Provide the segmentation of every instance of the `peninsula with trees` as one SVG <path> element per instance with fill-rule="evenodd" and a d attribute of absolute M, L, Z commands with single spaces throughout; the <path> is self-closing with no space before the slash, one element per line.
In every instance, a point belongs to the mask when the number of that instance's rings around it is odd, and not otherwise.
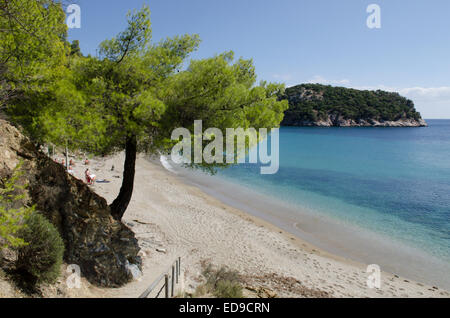
<path fill-rule="evenodd" d="M 287 126 L 350 127 L 423 127 L 427 125 L 415 108 L 413 102 L 397 93 L 378 90 L 374 91 L 362 90 L 318 84 L 300 84 L 286 89 L 280 99 L 289 101 L 289 108 L 286 112 L 282 125 Z"/>

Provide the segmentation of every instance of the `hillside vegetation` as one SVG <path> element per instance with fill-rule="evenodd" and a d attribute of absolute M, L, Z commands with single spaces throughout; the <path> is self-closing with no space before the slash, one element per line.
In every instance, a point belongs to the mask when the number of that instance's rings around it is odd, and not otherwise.
<path fill-rule="evenodd" d="M 380 125 L 385 126 L 422 126 L 426 125 L 422 119 L 420 114 L 415 109 L 413 101 L 401 96 L 397 93 L 378 90 L 376 91 L 360 90 L 341 87 L 335 87 L 318 84 L 304 84 L 288 88 L 280 99 L 287 99 L 289 103 L 289 108 L 285 113 L 283 125 L 314 126 L 376 126 Z"/>

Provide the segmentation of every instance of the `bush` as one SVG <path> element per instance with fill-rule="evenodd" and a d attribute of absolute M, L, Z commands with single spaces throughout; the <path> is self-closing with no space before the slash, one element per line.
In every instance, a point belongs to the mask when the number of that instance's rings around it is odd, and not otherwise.
<path fill-rule="evenodd" d="M 197 288 L 197 295 L 212 294 L 216 297 L 221 298 L 243 298 L 243 291 L 242 287 L 240 283 L 240 277 L 238 272 L 231 270 L 224 266 L 218 269 L 214 268 L 210 263 L 208 266 L 204 268 L 203 275 L 206 279 L 206 283 L 202 285 Z"/>
<path fill-rule="evenodd" d="M 17 237 L 17 234 L 24 225 L 23 224 L 27 217 L 33 213 L 35 207 L 26 207 L 22 201 L 25 199 L 24 191 L 27 185 L 20 185 L 19 179 L 23 175 L 23 171 L 21 170 L 22 162 L 20 162 L 13 171 L 12 176 L 8 178 L 0 178 L 0 249 L 13 247 L 18 248 L 27 244 L 21 238 Z"/>
<path fill-rule="evenodd" d="M 34 283 L 54 283 L 59 276 L 64 252 L 64 244 L 56 228 L 43 216 L 37 213 L 33 213 L 25 222 L 26 227 L 20 230 L 18 234 L 28 245 L 18 248 L 18 258 L 16 266 L 18 270 L 30 275 Z"/>
<path fill-rule="evenodd" d="M 221 281 L 217 282 L 216 287 L 214 293 L 215 296 L 219 298 L 242 298 L 243 296 L 242 286 L 237 282 L 236 282 L 225 280 L 226 281 Z"/>

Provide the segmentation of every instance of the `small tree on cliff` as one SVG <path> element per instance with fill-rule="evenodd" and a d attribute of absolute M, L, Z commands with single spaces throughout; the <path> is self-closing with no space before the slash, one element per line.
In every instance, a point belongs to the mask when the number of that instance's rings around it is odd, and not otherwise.
<path fill-rule="evenodd" d="M 21 169 L 22 163 L 19 163 L 13 171 L 11 177 L 2 179 L 0 177 L 0 250 L 7 247 L 21 247 L 27 244 L 27 242 L 16 234 L 24 228 L 24 222 L 34 211 L 34 207 L 28 207 L 24 205 L 25 194 L 23 193 L 26 186 L 20 184 L 19 178 L 23 175 L 23 171 Z"/>
<path fill-rule="evenodd" d="M 173 129 L 178 127 L 193 128 L 194 120 L 203 120 L 206 126 L 216 127 L 220 129 L 251 126 L 257 128 L 279 126 L 288 102 L 279 102 L 277 96 L 284 87 L 274 84 L 255 86 L 256 78 L 253 65 L 251 61 L 241 59 L 233 64 L 233 52 L 225 53 L 209 59 L 191 62 L 190 66 L 184 71 L 180 69 L 188 55 L 198 47 L 199 40 L 197 35 L 186 35 L 167 39 L 156 44 L 151 44 L 150 12 L 146 6 L 140 11 L 129 15 L 128 27 L 116 37 L 101 44 L 101 59 L 92 58 L 80 59 L 74 67 L 77 87 L 84 94 L 87 107 L 83 107 L 84 122 L 79 120 L 74 123 L 81 128 L 88 126 L 88 133 L 78 142 L 89 150 L 104 154 L 125 150 L 125 159 L 122 185 L 118 195 L 111 205 L 112 214 L 117 219 L 121 219 L 132 197 L 137 153 L 143 151 L 153 153 L 166 150 L 173 143 L 170 139 Z"/>

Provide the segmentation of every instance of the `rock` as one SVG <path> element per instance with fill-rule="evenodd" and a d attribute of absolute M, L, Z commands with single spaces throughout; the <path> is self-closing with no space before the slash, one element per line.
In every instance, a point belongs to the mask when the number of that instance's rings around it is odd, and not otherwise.
<path fill-rule="evenodd" d="M 268 298 L 276 298 L 277 296 L 277 294 L 273 291 L 269 289 L 265 288 L 262 288 L 262 290 L 265 294 L 267 299 Z"/>
<path fill-rule="evenodd" d="M 257 297 L 258 298 L 276 298 L 277 294 L 273 291 L 268 288 L 261 286 L 256 287 L 247 285 L 247 286 L 243 287 L 246 293 L 249 297 L 253 298 Z"/>
<path fill-rule="evenodd" d="M 34 146 L 29 139 L 24 136 L 14 127 L 4 120 L 0 120 L 0 177 L 9 176 L 21 159 L 24 163 L 23 170 L 26 171 L 22 182 L 30 184 L 27 189 L 28 200 L 57 227 L 65 243 L 65 261 L 69 264 L 76 264 L 80 266 L 82 273 L 91 283 L 106 287 L 119 287 L 134 278 L 128 267 L 134 265 L 141 269 L 141 259 L 138 255 L 140 249 L 133 232 L 122 223 L 114 219 L 105 199 L 94 193 L 81 181 L 66 173 L 64 167 L 53 161 Z"/>
<path fill-rule="evenodd" d="M 138 265 L 134 264 L 127 263 L 126 268 L 130 274 L 133 278 L 134 280 L 138 280 L 143 276 L 142 272 L 139 267 Z"/>
<path fill-rule="evenodd" d="M 254 293 L 258 293 L 258 288 L 251 286 L 247 286 L 249 285 L 245 286 L 245 289 L 249 290 L 249 291 Z"/>
<path fill-rule="evenodd" d="M 337 116 L 330 114 L 327 120 L 310 121 L 306 120 L 298 120 L 294 118 L 286 117 L 282 125 L 289 126 L 326 127 L 428 127 L 427 123 L 422 119 L 418 120 L 412 119 L 400 119 L 396 121 L 388 121 L 366 120 L 361 119 L 361 120 L 356 121 L 352 119 L 346 119 L 341 116 Z"/>
<path fill-rule="evenodd" d="M 165 253 L 167 252 L 166 249 L 160 248 L 156 248 L 156 251 L 162 253 L 166 254 Z"/>

